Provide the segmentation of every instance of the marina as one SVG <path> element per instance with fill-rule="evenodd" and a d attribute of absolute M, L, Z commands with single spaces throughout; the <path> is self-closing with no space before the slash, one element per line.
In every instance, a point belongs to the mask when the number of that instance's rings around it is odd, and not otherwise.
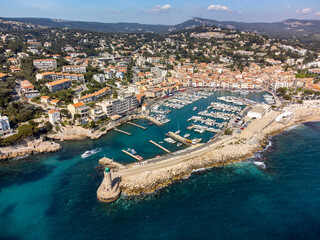
<path fill-rule="evenodd" d="M 214 138 L 215 135 L 221 133 L 227 125 L 227 123 L 236 117 L 247 105 L 238 105 L 235 103 L 228 103 L 218 98 L 228 95 L 228 99 L 242 99 L 241 102 L 246 104 L 256 102 L 264 102 L 263 93 L 251 92 L 244 96 L 238 92 L 226 91 L 219 91 L 197 90 L 190 93 L 183 92 L 172 96 L 170 98 L 159 101 L 150 107 L 149 114 L 145 120 L 133 120 L 116 128 L 127 133 L 132 133 L 135 137 L 129 140 L 124 133 L 120 135 L 112 132 L 106 134 L 112 136 L 116 140 L 113 146 L 113 151 L 107 153 L 107 157 L 114 159 L 119 162 L 124 163 L 131 163 L 133 159 L 118 153 L 129 147 L 136 149 L 144 159 L 148 159 L 170 153 L 182 150 L 189 146 L 200 143 L 205 143 Z M 172 104 L 181 104 L 180 109 L 171 108 Z M 154 142 L 147 147 L 143 147 L 150 139 Z M 168 131 L 176 134 L 168 136 Z M 181 141 L 180 137 L 184 139 L 188 139 L 188 141 Z M 104 136 L 105 140 L 110 137 Z M 134 126 L 138 125 L 142 127 Z"/>
<path fill-rule="evenodd" d="M 128 122 L 118 126 L 99 139 L 88 143 L 84 147 L 85 150 L 79 153 L 73 153 L 80 155 L 87 151 L 99 148 L 99 153 L 87 157 L 90 158 L 104 156 L 114 160 L 120 163 L 132 163 L 138 160 L 127 154 L 124 154 L 122 150 L 134 149 L 139 155 L 145 159 L 149 159 L 168 154 L 169 153 L 158 146 L 150 142 L 150 140 L 173 153 L 185 150 L 190 146 L 200 143 L 205 143 L 213 139 L 217 134 L 221 134 L 224 130 L 228 122 L 233 120 L 246 106 L 227 103 L 217 98 L 224 96 L 243 97 L 240 93 L 229 91 L 210 91 L 196 90 L 190 93 L 182 92 L 165 99 L 159 101 L 150 106 L 149 115 L 145 115 L 142 119 L 133 119 Z M 255 102 L 264 102 L 263 94 L 267 93 L 250 92 L 244 97 Z M 164 105 L 171 99 L 178 99 L 180 104 L 185 104 L 181 109 L 170 109 Z M 191 141 L 188 145 L 183 144 L 170 136 L 165 136 L 169 131 Z M 154 113 L 151 109 L 156 109 L 160 113 Z M 81 142 L 76 143 L 81 145 Z"/>

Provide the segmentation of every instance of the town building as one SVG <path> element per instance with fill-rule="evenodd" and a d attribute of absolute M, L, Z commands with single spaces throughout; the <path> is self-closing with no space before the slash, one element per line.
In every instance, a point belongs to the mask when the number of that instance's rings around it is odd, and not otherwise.
<path fill-rule="evenodd" d="M 86 67 L 82 65 L 65 65 L 67 66 L 63 66 L 62 69 L 63 72 L 67 72 L 82 73 L 86 73 Z"/>
<path fill-rule="evenodd" d="M 100 90 L 93 93 L 82 96 L 79 100 L 82 102 L 87 103 L 95 102 L 99 99 L 108 95 L 109 94 L 111 94 L 111 91 L 109 87 L 105 87 L 107 88 L 104 88 Z"/>
<path fill-rule="evenodd" d="M 80 102 L 73 104 L 69 104 L 67 107 L 67 108 L 74 118 L 75 113 L 76 114 L 79 114 L 81 118 L 84 117 L 88 116 L 89 112 L 89 107 L 82 102 Z"/>
<path fill-rule="evenodd" d="M 49 118 L 49 122 L 53 125 L 57 122 L 61 120 L 60 111 L 58 110 L 49 110 L 48 112 Z"/>
<path fill-rule="evenodd" d="M 0 73 L 0 79 L 1 81 L 5 81 L 6 79 L 9 75 L 4 73 Z"/>
<path fill-rule="evenodd" d="M 106 81 L 106 78 L 104 74 L 94 74 L 93 77 L 94 80 L 100 83 L 102 83 Z"/>
<path fill-rule="evenodd" d="M 54 92 L 65 89 L 71 87 L 72 83 L 70 79 L 60 79 L 62 80 L 57 80 L 46 84 L 46 85 L 48 88 L 50 92 Z"/>
<path fill-rule="evenodd" d="M 9 120 L 7 116 L 2 116 L 0 112 L 0 135 L 3 136 L 7 135 L 12 133 L 12 128 L 11 130 L 10 125 Z"/>
<path fill-rule="evenodd" d="M 33 84 L 32 84 L 27 80 L 25 80 L 20 82 L 20 93 L 24 96 L 28 98 L 38 97 L 39 95 L 39 91 L 35 89 Z"/>
<path fill-rule="evenodd" d="M 119 114 L 123 114 L 130 110 L 134 109 L 138 107 L 138 103 L 137 99 L 134 94 L 129 94 L 127 93 L 119 95 L 117 99 L 110 99 L 106 100 L 99 104 L 101 105 L 103 110 L 107 115 L 108 117 L 114 115 Z"/>
<path fill-rule="evenodd" d="M 36 75 L 36 80 L 38 81 L 42 79 L 50 79 L 55 81 L 56 80 L 66 79 L 70 79 L 71 81 L 84 82 L 85 79 L 83 74 L 70 73 L 56 72 L 44 72 Z"/>
<path fill-rule="evenodd" d="M 250 110 L 248 111 L 247 116 L 251 118 L 261 119 L 266 113 L 267 112 L 266 108 L 260 106 L 256 106 L 254 107 Z"/>
<path fill-rule="evenodd" d="M 57 61 L 54 59 L 38 59 L 33 61 L 34 66 L 39 69 L 43 69 L 56 68 L 57 66 Z"/>

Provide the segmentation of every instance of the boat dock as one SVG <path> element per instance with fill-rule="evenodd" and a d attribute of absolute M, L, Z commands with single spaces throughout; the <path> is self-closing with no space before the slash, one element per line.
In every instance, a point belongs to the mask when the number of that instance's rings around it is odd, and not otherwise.
<path fill-rule="evenodd" d="M 172 152 L 158 144 L 151 140 L 148 141 L 153 144 L 163 150 L 168 153 L 170 153 Z"/>
<path fill-rule="evenodd" d="M 122 152 L 123 152 L 130 156 L 138 161 L 141 161 L 141 159 L 140 159 L 136 156 L 130 153 L 125 150 L 122 150 Z"/>
<path fill-rule="evenodd" d="M 129 135 L 133 135 L 131 133 L 127 132 L 126 132 L 115 127 L 114 130 L 119 132 L 122 133 Z"/>
<path fill-rule="evenodd" d="M 182 137 L 182 136 L 179 135 L 170 131 L 170 132 L 167 133 L 166 136 L 170 137 L 177 141 L 182 143 L 183 144 L 187 146 L 191 146 L 192 145 L 192 141 Z"/>
<path fill-rule="evenodd" d="M 146 119 L 150 121 L 151 122 L 152 122 L 158 126 L 162 126 L 164 124 L 162 123 L 156 119 L 150 116 L 147 116 Z"/>
<path fill-rule="evenodd" d="M 140 128 L 146 130 L 144 129 L 148 129 L 147 128 L 139 125 L 131 122 L 126 122 L 129 124 Z"/>

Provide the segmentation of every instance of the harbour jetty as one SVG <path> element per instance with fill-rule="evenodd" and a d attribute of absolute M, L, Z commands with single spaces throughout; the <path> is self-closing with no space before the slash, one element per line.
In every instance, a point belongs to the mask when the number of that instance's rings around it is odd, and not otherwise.
<path fill-rule="evenodd" d="M 182 137 L 183 136 L 181 136 L 177 134 L 172 132 L 169 132 L 165 135 L 172 138 L 179 142 L 180 142 L 185 145 L 187 146 L 191 146 L 192 145 L 192 141 Z"/>
<path fill-rule="evenodd" d="M 138 161 L 142 160 L 138 157 L 132 154 L 125 150 L 122 150 L 122 152 L 124 152 L 126 154 L 130 156 Z"/>
<path fill-rule="evenodd" d="M 153 144 L 163 150 L 168 153 L 171 153 L 171 151 L 170 151 L 159 144 L 158 144 L 151 140 L 148 141 Z"/>
<path fill-rule="evenodd" d="M 115 127 L 114 130 L 118 132 L 123 133 L 127 135 L 133 135 L 131 133 L 121 130 Z"/>
<path fill-rule="evenodd" d="M 131 122 L 126 122 L 129 124 L 140 128 L 146 130 L 144 129 L 148 129 L 147 128 L 139 125 Z"/>

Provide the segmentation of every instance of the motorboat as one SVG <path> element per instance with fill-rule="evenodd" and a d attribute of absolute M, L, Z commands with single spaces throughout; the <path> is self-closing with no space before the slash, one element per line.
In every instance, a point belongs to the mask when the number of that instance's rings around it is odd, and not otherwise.
<path fill-rule="evenodd" d="M 81 156 L 82 158 L 86 158 L 94 154 L 94 152 L 92 151 L 88 151 L 84 152 Z"/>

